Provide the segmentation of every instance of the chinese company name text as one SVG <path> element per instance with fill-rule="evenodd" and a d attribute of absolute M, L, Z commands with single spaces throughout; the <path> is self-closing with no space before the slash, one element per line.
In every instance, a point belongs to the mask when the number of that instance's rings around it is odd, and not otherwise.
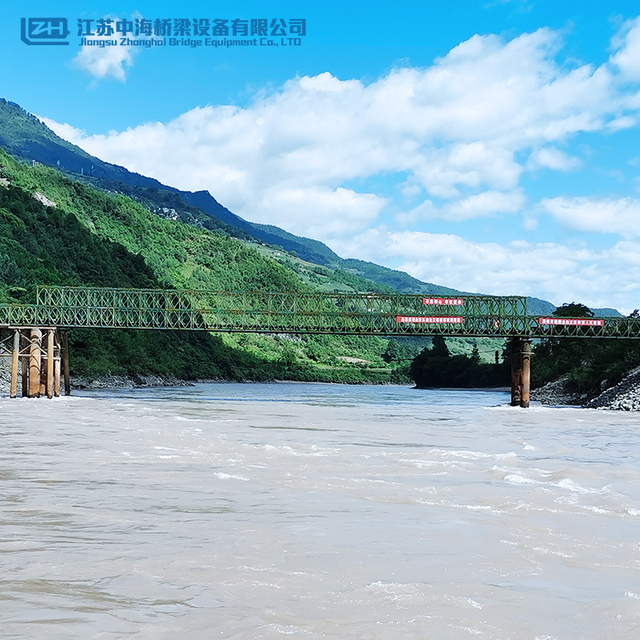
<path fill-rule="evenodd" d="M 306 18 L 256 18 L 252 19 L 200 18 L 115 19 L 109 18 L 91 19 L 77 18 L 77 34 L 80 38 L 79 45 L 84 46 L 109 47 L 114 46 L 137 46 L 144 47 L 167 46 L 197 47 L 268 46 L 300 46 L 307 33 Z M 21 23 L 21 39 L 28 45 L 59 44 L 69 44 L 66 40 L 70 32 L 66 18 L 22 18 Z"/>

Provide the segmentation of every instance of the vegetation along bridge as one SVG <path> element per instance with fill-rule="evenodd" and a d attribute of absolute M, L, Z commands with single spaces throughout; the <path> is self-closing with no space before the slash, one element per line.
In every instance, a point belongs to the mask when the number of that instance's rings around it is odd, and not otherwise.
<path fill-rule="evenodd" d="M 535 338 L 640 338 L 640 318 L 564 318 L 531 316 L 527 314 L 526 297 L 470 295 L 455 297 L 427 297 L 423 295 L 352 293 L 231 292 L 196 290 L 150 290 L 47 286 L 38 288 L 36 304 L 0 305 L 0 356 L 12 357 L 11 397 L 16 397 L 18 368 L 22 362 L 22 395 L 31 397 L 59 395 L 61 370 L 64 376 L 65 394 L 70 392 L 65 330 L 72 328 L 112 328 L 308 334 L 348 334 L 352 335 L 494 337 L 512 339 L 512 405 L 529 406 L 530 341 Z"/>

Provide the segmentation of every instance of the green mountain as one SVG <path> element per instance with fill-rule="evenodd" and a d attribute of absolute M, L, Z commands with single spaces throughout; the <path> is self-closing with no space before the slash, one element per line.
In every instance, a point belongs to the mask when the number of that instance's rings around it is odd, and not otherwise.
<path fill-rule="evenodd" d="M 233 238 L 218 230 L 214 231 L 155 215 L 127 196 L 99 191 L 44 165 L 28 166 L 0 149 L 0 302 L 34 302 L 37 284 L 225 289 L 230 290 L 306 291 L 319 290 L 385 290 L 384 286 L 364 280 L 358 276 L 311 264 L 255 242 Z M 350 382 L 383 382 L 407 380 L 399 369 L 406 366 L 413 349 L 404 348 L 391 359 L 384 358 L 389 342 L 383 338 L 344 336 L 213 335 L 187 332 L 76 330 L 71 332 L 72 364 L 75 375 L 138 374 L 159 374 L 188 378 L 219 378 L 241 380 L 285 379 Z"/>
<path fill-rule="evenodd" d="M 336 269 L 343 269 L 374 282 L 400 290 L 393 284 L 408 278 L 417 293 L 446 295 L 459 292 L 452 289 L 418 281 L 405 274 L 383 267 L 360 261 L 344 260 L 324 244 L 316 240 L 296 236 L 275 226 L 252 223 L 241 218 L 216 201 L 208 191 L 188 192 L 174 188 L 116 165 L 108 163 L 88 154 L 78 147 L 61 139 L 37 118 L 14 103 L 0 98 L 0 146 L 15 157 L 30 163 L 36 162 L 58 169 L 70 177 L 107 192 L 127 195 L 160 217 L 182 221 L 201 228 L 223 231 L 231 236 L 274 246 L 295 254 L 305 261 Z"/>
<path fill-rule="evenodd" d="M 0 301 L 32 301 L 36 284 L 60 284 L 139 287 L 185 287 L 189 288 L 399 292 L 454 296 L 463 292 L 417 280 L 407 274 L 364 261 L 341 258 L 321 242 L 296 236 L 274 226 L 253 224 L 228 211 L 207 192 L 185 192 L 100 160 L 63 140 L 18 105 L 0 99 L 0 146 L 13 155 L 0 151 Z M 283 379 L 354 381 L 407 380 L 401 371 L 425 340 L 316 336 L 300 337 L 237 335 L 211 336 L 188 334 L 179 340 L 173 332 L 73 332 L 74 361 L 78 373 L 156 373 L 190 378 Z M 549 314 L 555 308 L 550 302 L 529 298 L 529 313 Z M 501 341 L 479 343 L 482 357 L 491 360 Z M 471 353 L 471 341 L 453 340 L 450 346 L 452 353 Z"/>

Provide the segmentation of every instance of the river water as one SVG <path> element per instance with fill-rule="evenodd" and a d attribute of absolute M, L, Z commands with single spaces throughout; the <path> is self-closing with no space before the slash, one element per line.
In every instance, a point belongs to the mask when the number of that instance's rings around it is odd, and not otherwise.
<path fill-rule="evenodd" d="M 400 387 L 288 384 L 204 384 L 189 388 L 89 392 L 55 400 L 0 399 L 0 638 L 283 639 L 512 639 L 516 640 L 634 639 L 640 637 L 640 415 L 570 408 L 511 408 L 504 392 L 416 390 Z"/>

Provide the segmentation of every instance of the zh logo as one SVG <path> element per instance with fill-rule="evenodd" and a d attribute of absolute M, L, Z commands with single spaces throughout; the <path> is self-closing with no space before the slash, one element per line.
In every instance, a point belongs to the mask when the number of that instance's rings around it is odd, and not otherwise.
<path fill-rule="evenodd" d="M 28 45 L 68 45 L 69 43 L 65 40 L 70 32 L 68 29 L 68 22 L 66 18 L 28 18 L 30 19 L 21 18 L 21 40 Z"/>

